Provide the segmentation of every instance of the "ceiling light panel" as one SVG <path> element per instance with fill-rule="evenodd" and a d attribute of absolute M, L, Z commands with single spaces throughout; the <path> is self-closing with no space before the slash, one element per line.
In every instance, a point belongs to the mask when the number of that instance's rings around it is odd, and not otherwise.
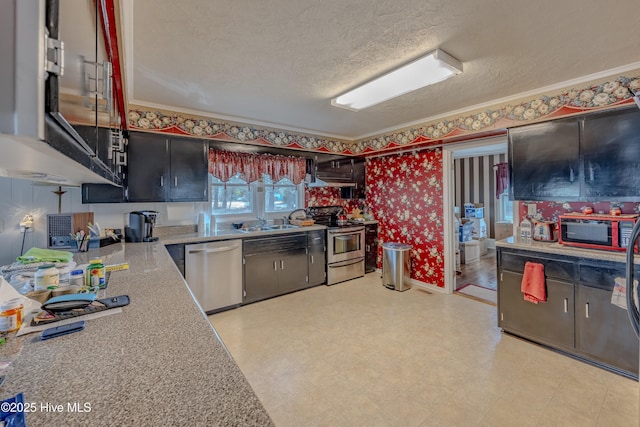
<path fill-rule="evenodd" d="M 437 49 L 412 62 L 358 87 L 331 100 L 332 105 L 354 111 L 358 111 L 421 88 L 447 79 L 462 72 L 463 67 L 461 62 L 439 49 Z"/>

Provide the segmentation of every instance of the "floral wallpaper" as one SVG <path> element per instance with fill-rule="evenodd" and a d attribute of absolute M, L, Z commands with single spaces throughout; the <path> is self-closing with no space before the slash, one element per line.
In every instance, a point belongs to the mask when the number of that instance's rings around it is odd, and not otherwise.
<path fill-rule="evenodd" d="M 629 76 L 616 76 L 550 93 L 543 94 L 516 102 L 497 104 L 481 110 L 454 115 L 409 128 L 354 141 L 327 138 L 322 136 L 297 133 L 286 130 L 260 127 L 244 123 L 234 123 L 212 118 L 185 115 L 180 113 L 151 110 L 141 107 L 130 106 L 128 115 L 129 129 L 166 133 L 235 142 L 274 146 L 285 148 L 348 155 L 363 155 L 413 146 L 425 147 L 467 138 L 477 134 L 501 131 L 505 128 L 598 110 L 611 108 L 633 103 L 631 91 L 640 91 L 640 75 L 633 74 Z"/>
<path fill-rule="evenodd" d="M 519 214 L 518 224 L 525 216 L 528 216 L 528 204 L 536 203 L 536 213 L 532 218 L 540 220 L 557 221 L 559 216 L 566 213 L 579 212 L 585 207 L 592 207 L 594 213 L 604 214 L 608 214 L 611 207 L 618 206 L 623 214 L 640 214 L 640 201 L 636 202 L 615 203 L 609 202 L 570 202 L 540 201 L 520 201 L 518 210 Z"/>
<path fill-rule="evenodd" d="M 406 243 L 412 245 L 411 256 L 411 278 L 440 287 L 444 287 L 444 234 L 442 190 L 442 150 L 436 149 L 383 157 L 368 158 L 366 162 L 367 204 L 374 216 L 379 222 L 379 267 L 382 253 L 381 245 L 386 242 Z"/>

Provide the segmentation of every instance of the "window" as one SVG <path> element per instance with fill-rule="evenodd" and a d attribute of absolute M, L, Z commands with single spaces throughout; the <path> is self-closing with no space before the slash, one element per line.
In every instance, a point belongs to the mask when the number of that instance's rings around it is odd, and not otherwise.
<path fill-rule="evenodd" d="M 299 203 L 298 201 L 299 197 L 298 187 L 288 178 L 283 178 L 275 184 L 268 175 L 264 175 L 263 179 L 264 191 L 264 204 L 266 213 L 271 213 L 276 212 L 280 213 L 285 212 L 289 212 L 298 209 Z"/>
<path fill-rule="evenodd" d="M 249 184 L 238 174 L 225 183 L 215 177 L 211 176 L 211 213 L 220 216 L 233 216 L 237 218 L 262 217 L 280 218 L 283 214 L 288 213 L 297 209 L 304 204 L 304 184 L 295 185 L 290 179 L 284 178 L 275 183 L 268 175 L 263 175 L 261 182 L 256 182 Z"/>
<path fill-rule="evenodd" d="M 253 192 L 250 185 L 241 179 L 239 175 L 235 175 L 226 184 L 217 178 L 211 176 L 211 198 L 212 214 L 220 215 L 251 213 L 254 211 Z"/>
<path fill-rule="evenodd" d="M 513 202 L 509 198 L 509 188 L 506 188 L 504 192 L 500 195 L 497 204 L 497 221 L 502 222 L 513 222 Z"/>

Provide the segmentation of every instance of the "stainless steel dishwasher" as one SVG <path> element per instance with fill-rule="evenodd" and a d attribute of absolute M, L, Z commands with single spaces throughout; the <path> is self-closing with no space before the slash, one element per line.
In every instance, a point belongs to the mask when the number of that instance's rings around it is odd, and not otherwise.
<path fill-rule="evenodd" d="M 229 240 L 188 245 L 185 246 L 185 278 L 191 290 L 201 307 L 207 314 L 226 308 L 234 307 L 242 303 L 243 291 L 242 275 L 243 270 L 242 261 L 242 240 Z"/>

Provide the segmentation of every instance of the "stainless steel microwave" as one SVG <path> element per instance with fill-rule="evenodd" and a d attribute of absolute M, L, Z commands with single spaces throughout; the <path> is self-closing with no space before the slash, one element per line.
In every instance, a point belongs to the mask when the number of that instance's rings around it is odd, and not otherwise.
<path fill-rule="evenodd" d="M 633 226 L 638 219 L 638 215 L 619 215 L 615 216 L 611 215 L 587 214 L 566 214 L 559 217 L 560 230 L 559 235 L 559 243 L 564 245 L 595 249 L 600 249 L 618 251 L 626 251 Z M 638 252 L 637 244 L 634 251 Z"/>

